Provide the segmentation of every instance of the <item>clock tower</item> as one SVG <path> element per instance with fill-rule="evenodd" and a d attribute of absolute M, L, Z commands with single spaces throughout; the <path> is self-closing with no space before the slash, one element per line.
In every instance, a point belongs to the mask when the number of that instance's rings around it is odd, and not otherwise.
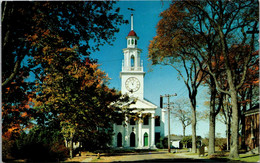
<path fill-rule="evenodd" d="M 132 116 L 125 115 L 124 123 L 120 122 L 113 125 L 113 130 L 114 134 L 113 139 L 113 147 L 120 148 L 136 148 L 140 149 L 145 148 L 155 148 L 155 144 L 160 141 L 160 137 L 164 137 L 164 113 L 156 105 L 144 98 L 144 77 L 145 73 L 143 67 L 143 63 L 140 57 L 142 50 L 138 48 L 138 42 L 139 38 L 133 28 L 133 14 L 131 14 L 131 29 L 126 38 L 126 42 L 127 46 L 123 49 L 123 53 L 124 57 L 122 65 L 122 69 L 120 73 L 121 83 L 121 93 L 126 94 L 130 97 L 132 97 L 127 104 L 129 104 L 127 107 L 132 109 L 130 114 L 135 114 L 139 116 L 139 119 L 134 119 L 130 117 Z M 135 100 L 133 104 L 131 100 Z M 137 98 L 136 100 L 133 98 Z"/>
<path fill-rule="evenodd" d="M 133 28 L 133 14 L 131 14 L 131 30 L 126 38 L 127 46 L 127 48 L 123 49 L 124 59 L 122 63 L 122 70 L 120 74 L 121 80 L 121 90 L 122 94 L 123 94 L 127 93 L 131 98 L 131 96 L 136 97 L 139 99 L 143 99 L 145 97 L 143 96 L 144 90 L 144 77 L 145 73 L 143 70 L 143 63 L 140 58 L 140 57 L 142 50 L 137 47 L 139 38 L 135 32 Z"/>

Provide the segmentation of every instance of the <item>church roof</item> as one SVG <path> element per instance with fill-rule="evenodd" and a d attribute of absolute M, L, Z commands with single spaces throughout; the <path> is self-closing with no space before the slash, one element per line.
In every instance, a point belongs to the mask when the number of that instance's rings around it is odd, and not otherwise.
<path fill-rule="evenodd" d="M 129 36 L 136 36 L 137 38 L 137 35 L 134 30 L 131 30 L 128 35 Z"/>
<path fill-rule="evenodd" d="M 146 109 L 151 110 L 149 109 L 153 110 L 157 108 L 158 107 L 154 104 L 144 99 L 137 99 L 136 103 L 135 104 L 131 104 L 129 108 L 144 109 Z"/>

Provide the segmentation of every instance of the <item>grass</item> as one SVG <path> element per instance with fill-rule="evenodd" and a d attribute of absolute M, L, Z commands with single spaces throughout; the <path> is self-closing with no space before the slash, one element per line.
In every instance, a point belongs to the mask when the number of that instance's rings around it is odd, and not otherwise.
<path fill-rule="evenodd" d="M 98 161 L 104 162 L 101 160 L 105 160 L 102 158 L 97 159 L 99 158 L 94 158 L 96 159 L 92 159 L 91 162 L 100 162 Z"/>
<path fill-rule="evenodd" d="M 244 154 L 239 156 L 241 157 L 237 159 L 231 159 L 235 161 L 252 162 L 259 162 L 260 158 L 259 154 Z"/>
<path fill-rule="evenodd" d="M 239 154 L 240 158 L 236 159 L 231 159 L 231 160 L 228 158 L 229 152 L 219 151 L 215 151 L 217 152 L 213 155 L 215 156 L 207 156 L 208 153 L 206 151 L 204 157 L 202 155 L 199 157 L 204 158 L 206 158 L 220 161 L 223 160 L 227 161 L 228 160 L 232 162 L 233 161 L 250 162 L 259 162 L 260 160 L 260 155 L 258 154 Z M 186 155 L 193 156 L 197 156 L 198 154 L 199 153 L 186 152 L 182 152 Z"/>
<path fill-rule="evenodd" d="M 220 159 L 234 161 L 251 162 L 258 162 L 260 161 L 260 157 L 259 154 L 241 154 L 240 153 L 239 158 L 235 159 L 229 159 L 228 154 L 229 156 L 229 152 L 225 152 L 224 154 L 223 152 L 224 156 L 223 156 L 216 154 L 217 155 L 213 158 L 211 159 L 215 159 L 222 160 Z M 209 158 L 212 156 L 206 156 Z"/>

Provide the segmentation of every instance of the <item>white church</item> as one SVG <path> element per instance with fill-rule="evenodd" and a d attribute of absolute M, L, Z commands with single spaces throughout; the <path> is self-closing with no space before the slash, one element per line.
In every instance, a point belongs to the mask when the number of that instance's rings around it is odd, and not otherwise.
<path fill-rule="evenodd" d="M 144 81 L 145 73 L 143 67 L 143 63 L 140 58 L 142 50 L 138 48 L 138 37 L 133 28 L 133 13 L 131 16 L 131 30 L 126 38 L 127 48 L 123 49 L 124 59 L 122 65 L 122 71 L 120 72 L 121 84 L 121 93 L 137 99 L 135 104 L 132 104 L 128 107 L 133 109 L 132 113 L 140 113 L 139 115 L 140 119 L 138 120 L 128 119 L 127 115 L 126 117 L 125 123 L 115 123 L 113 126 L 114 133 L 112 146 L 115 148 L 135 148 L 140 149 L 155 148 L 156 143 L 159 142 L 160 137 L 164 137 L 165 112 L 154 104 L 144 98 Z"/>

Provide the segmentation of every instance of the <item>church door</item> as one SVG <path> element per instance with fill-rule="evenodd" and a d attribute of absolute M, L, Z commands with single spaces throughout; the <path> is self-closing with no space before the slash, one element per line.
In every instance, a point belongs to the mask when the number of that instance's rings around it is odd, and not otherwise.
<path fill-rule="evenodd" d="M 146 132 L 144 135 L 144 146 L 148 146 L 148 134 Z"/>
<path fill-rule="evenodd" d="M 132 132 L 130 135 L 130 147 L 135 147 L 135 134 Z"/>
<path fill-rule="evenodd" d="M 117 135 L 117 147 L 122 147 L 122 134 L 119 132 Z"/>

